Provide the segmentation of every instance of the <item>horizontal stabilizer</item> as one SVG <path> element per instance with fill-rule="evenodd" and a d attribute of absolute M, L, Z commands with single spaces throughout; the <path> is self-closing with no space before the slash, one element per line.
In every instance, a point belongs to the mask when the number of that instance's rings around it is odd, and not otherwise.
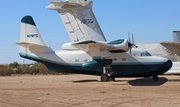
<path fill-rule="evenodd" d="M 161 42 L 160 44 L 164 46 L 165 47 L 174 54 L 178 54 L 176 55 L 180 56 L 180 43 L 178 42 Z"/>
<path fill-rule="evenodd" d="M 42 48 L 47 47 L 47 46 L 36 44 L 25 42 L 17 42 L 16 44 L 20 45 L 21 46 L 27 48 L 31 48 L 29 49 L 34 48 Z"/>
<path fill-rule="evenodd" d="M 28 48 L 31 52 L 35 53 L 40 52 L 40 53 L 49 52 L 54 52 L 51 48 L 44 45 L 35 44 L 26 42 L 17 42 L 19 43 L 15 43 L 27 49 Z M 34 50 L 35 50 L 35 51 L 34 52 Z"/>

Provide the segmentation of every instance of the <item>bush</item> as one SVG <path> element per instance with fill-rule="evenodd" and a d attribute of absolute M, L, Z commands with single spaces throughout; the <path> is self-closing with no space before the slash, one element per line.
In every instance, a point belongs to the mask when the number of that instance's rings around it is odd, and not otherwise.
<path fill-rule="evenodd" d="M 12 62 L 14 63 L 10 63 L 9 65 L 0 65 L 0 76 L 7 76 L 13 74 L 29 74 L 33 75 L 37 74 L 41 74 L 45 75 L 50 74 L 56 75 L 61 74 L 69 74 L 67 73 L 61 72 L 49 71 L 45 65 L 40 63 L 26 64 L 22 64 L 24 65 L 20 64 L 16 63 L 18 62 Z"/>
<path fill-rule="evenodd" d="M 14 63 L 10 63 L 9 66 L 13 68 L 16 68 L 20 65 L 16 62 L 12 62 Z"/>

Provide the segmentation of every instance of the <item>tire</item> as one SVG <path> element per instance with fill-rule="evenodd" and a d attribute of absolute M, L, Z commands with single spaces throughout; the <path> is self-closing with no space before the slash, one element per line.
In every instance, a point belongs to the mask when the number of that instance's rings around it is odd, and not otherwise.
<path fill-rule="evenodd" d="M 153 75 L 153 80 L 156 81 L 160 80 L 159 79 L 159 78 L 156 74 L 154 77 Z"/>
<path fill-rule="evenodd" d="M 102 74 L 101 76 L 101 80 L 102 82 L 106 82 L 109 81 L 109 78 L 107 74 Z"/>

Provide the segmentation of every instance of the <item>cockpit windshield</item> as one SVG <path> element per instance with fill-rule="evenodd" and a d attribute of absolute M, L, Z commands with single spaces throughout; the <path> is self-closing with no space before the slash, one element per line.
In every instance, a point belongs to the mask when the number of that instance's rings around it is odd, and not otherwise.
<path fill-rule="evenodd" d="M 145 51 L 146 52 L 142 52 L 141 55 L 142 56 L 152 56 L 149 52 Z"/>

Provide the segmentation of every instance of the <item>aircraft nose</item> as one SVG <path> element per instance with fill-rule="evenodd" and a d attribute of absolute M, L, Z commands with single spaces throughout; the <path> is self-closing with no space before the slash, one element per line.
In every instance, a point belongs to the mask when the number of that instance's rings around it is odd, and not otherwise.
<path fill-rule="evenodd" d="M 168 71 L 172 66 L 172 61 L 168 59 L 164 64 L 163 64 L 165 69 Z"/>
<path fill-rule="evenodd" d="M 167 66 L 172 67 L 172 61 L 168 59 L 168 61 L 166 63 Z"/>

